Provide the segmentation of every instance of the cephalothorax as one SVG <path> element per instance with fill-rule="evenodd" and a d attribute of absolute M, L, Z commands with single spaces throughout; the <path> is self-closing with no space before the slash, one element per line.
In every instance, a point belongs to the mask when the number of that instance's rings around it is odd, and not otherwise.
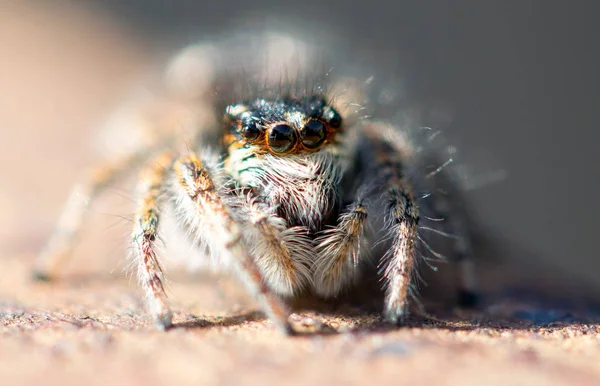
<path fill-rule="evenodd" d="M 407 314 L 420 242 L 435 254 L 419 234 L 420 215 L 419 202 L 425 193 L 416 191 L 411 178 L 411 153 L 407 143 L 389 135 L 389 124 L 343 116 L 349 104 L 321 87 L 299 87 L 296 79 L 293 87 L 282 87 L 281 79 L 277 87 L 264 87 L 250 97 L 226 101 L 214 124 L 202 130 L 214 136 L 197 135 L 183 155 L 176 152 L 173 139 L 158 141 L 100 170 L 87 184 L 80 185 L 65 211 L 57 232 L 40 258 L 37 272 L 40 277 L 51 276 L 59 255 L 64 255 L 80 225 L 86 203 L 128 166 L 141 160 L 147 161 L 139 183 L 140 198 L 132 238 L 135 263 L 151 314 L 159 327 L 165 328 L 171 325 L 172 316 L 163 286 L 163 272 L 156 248 L 162 209 L 167 207 L 178 216 L 180 226 L 197 248 L 202 248 L 215 264 L 233 269 L 263 305 L 265 311 L 280 328 L 290 332 L 288 308 L 281 299 L 309 294 L 333 299 L 355 284 L 367 259 L 376 265 L 385 290 L 384 315 L 391 322 L 401 322 Z M 370 249 L 382 240 L 386 250 L 377 256 Z M 468 244 L 462 241 L 456 244 L 462 255 L 467 255 Z M 473 291 L 470 277 L 463 290 Z"/>

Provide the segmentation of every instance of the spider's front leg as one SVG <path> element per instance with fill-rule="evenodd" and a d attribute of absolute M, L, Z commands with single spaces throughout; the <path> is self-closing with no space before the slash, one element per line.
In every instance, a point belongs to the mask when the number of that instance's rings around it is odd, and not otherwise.
<path fill-rule="evenodd" d="M 219 194 L 216 184 L 201 159 L 194 154 L 190 154 L 179 159 L 174 165 L 177 182 L 179 201 L 179 211 L 187 215 L 187 221 L 198 231 L 206 233 L 197 235 L 207 242 L 212 252 L 229 258 L 235 266 L 243 280 L 249 289 L 262 304 L 265 311 L 279 329 L 289 334 L 294 332 L 288 322 L 289 312 L 287 308 L 273 293 L 267 285 L 262 274 L 250 253 L 244 239 L 241 227 L 246 224 L 240 223 L 233 217 L 231 208 L 228 207 Z"/>
<path fill-rule="evenodd" d="M 308 236 L 308 229 L 299 226 L 289 227 L 284 219 L 277 215 L 275 208 L 265 203 L 259 198 L 249 193 L 241 202 L 240 210 L 241 220 L 247 222 L 248 226 L 244 230 L 245 238 L 252 247 L 251 255 L 255 257 L 256 264 L 263 274 L 265 280 L 273 291 L 282 296 L 294 296 L 312 281 L 311 273 L 309 268 L 314 252 L 312 248 L 312 241 Z"/>
<path fill-rule="evenodd" d="M 315 265 L 316 290 L 319 295 L 329 297 L 337 295 L 356 278 L 359 261 L 361 257 L 361 244 L 368 216 L 367 208 L 360 199 L 347 208 L 339 217 L 337 226 L 326 230 L 316 239 L 319 259 Z"/>

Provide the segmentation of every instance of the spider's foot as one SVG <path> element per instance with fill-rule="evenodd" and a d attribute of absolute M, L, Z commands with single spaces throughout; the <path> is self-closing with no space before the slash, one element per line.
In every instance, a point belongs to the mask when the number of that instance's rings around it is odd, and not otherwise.
<path fill-rule="evenodd" d="M 155 327 L 159 330 L 163 331 L 168 330 L 171 326 L 172 328 L 172 313 L 170 310 L 166 310 L 157 314 L 155 314 L 153 318 Z"/>
<path fill-rule="evenodd" d="M 394 307 L 387 307 L 384 313 L 384 320 L 389 323 L 395 326 L 405 326 L 408 319 L 409 314 L 407 310 L 407 306 L 404 302 Z"/>
<path fill-rule="evenodd" d="M 290 323 L 286 323 L 284 326 L 279 328 L 279 330 L 285 334 L 287 336 L 294 336 L 298 335 L 298 333 L 293 327 Z"/>
<path fill-rule="evenodd" d="M 31 275 L 32 280 L 39 282 L 50 282 L 55 280 L 55 277 L 48 272 L 43 270 L 39 270 L 37 269 L 32 272 L 32 277 Z"/>
<path fill-rule="evenodd" d="M 321 321 L 312 317 L 295 313 L 293 313 L 289 319 L 293 330 L 292 334 L 295 335 L 303 334 L 330 333 L 334 331 L 333 329 L 325 324 Z"/>
<path fill-rule="evenodd" d="M 272 318 L 271 320 L 274 325 L 276 330 L 283 334 L 287 336 L 293 336 L 298 335 L 298 332 L 294 327 L 288 320 L 284 320 L 277 318 L 276 319 Z"/>
<path fill-rule="evenodd" d="M 39 282 L 51 282 L 57 280 L 61 268 L 71 255 L 71 250 L 68 245 L 60 248 L 52 247 L 47 248 L 39 254 L 34 262 L 33 269 L 31 276 L 32 280 Z"/>
<path fill-rule="evenodd" d="M 474 308 L 478 307 L 481 303 L 481 298 L 480 294 L 475 292 L 471 290 L 463 289 L 458 290 L 458 303 L 460 307 L 469 308 Z"/>

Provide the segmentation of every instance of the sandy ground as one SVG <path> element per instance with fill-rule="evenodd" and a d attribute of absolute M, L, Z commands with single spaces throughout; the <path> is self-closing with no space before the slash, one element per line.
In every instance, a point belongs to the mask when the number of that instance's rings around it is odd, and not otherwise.
<path fill-rule="evenodd" d="M 502 385 L 511 384 L 600 385 L 600 326 L 588 315 L 511 302 L 491 302 L 481 311 L 466 311 L 449 307 L 432 307 L 428 315 L 411 319 L 406 327 L 392 328 L 382 323 L 377 315 L 352 307 L 326 312 L 299 310 L 292 320 L 306 334 L 292 338 L 279 335 L 232 279 L 188 274 L 172 268 L 170 288 L 175 314 L 175 328 L 166 332 L 154 331 L 144 312 L 136 284 L 123 275 L 126 251 L 118 246 L 127 236 L 127 221 L 115 216 L 131 210 L 126 194 L 113 190 L 117 203 L 102 202 L 93 210 L 88 228 L 61 280 L 55 283 L 33 283 L 30 279 L 32 261 L 48 234 L 72 183 L 78 179 L 83 166 L 95 160 L 93 133 L 89 123 L 99 121 L 126 91 L 148 56 L 124 29 L 85 12 L 56 8 L 14 6 L 0 15 L 0 46 L 9 60 L 0 61 L 2 134 L 0 174 L 4 181 L 0 188 L 0 375 L 2 385 L 59 384 L 63 385 L 202 384 L 419 384 Z"/>
<path fill-rule="evenodd" d="M 136 287 L 120 275 L 73 275 L 56 284 L 30 284 L 26 257 L 4 260 L 0 293 L 0 374 L 7 384 L 124 384 L 299 384 L 458 384 L 462 385 L 549 384 L 557 385 L 596 384 L 600 381 L 600 327 L 596 324 L 567 321 L 538 324 L 504 317 L 506 309 L 483 313 L 455 312 L 412 319 L 406 328 L 391 328 L 381 323 L 377 315 L 360 313 L 356 308 L 340 313 L 299 312 L 292 320 L 305 335 L 290 338 L 281 335 L 257 312 L 256 308 L 230 280 L 175 275 L 170 287 L 176 313 L 175 328 L 166 332 L 155 331 L 145 316 Z"/>

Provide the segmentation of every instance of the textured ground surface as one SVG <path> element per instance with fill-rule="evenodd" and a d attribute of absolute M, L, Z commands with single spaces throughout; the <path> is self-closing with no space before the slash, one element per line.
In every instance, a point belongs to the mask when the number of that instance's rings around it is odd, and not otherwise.
<path fill-rule="evenodd" d="M 22 9 L 17 6 L 0 15 L 0 42 L 5 60 L 0 63 L 2 130 L 0 174 L 4 179 L 0 187 L 0 377 L 2 385 L 33 385 L 232 384 L 428 384 L 493 385 L 520 384 L 592 385 L 600 383 L 600 328 L 588 315 L 511 303 L 498 303 L 482 312 L 448 310 L 410 321 L 409 327 L 389 329 L 374 316 L 349 307 L 344 314 L 302 312 L 293 321 L 308 334 L 292 338 L 281 336 L 263 319 L 251 301 L 230 280 L 191 276 L 173 269 L 170 289 L 176 313 L 176 328 L 164 333 L 153 330 L 146 319 L 135 284 L 123 276 L 125 251 L 118 247 L 127 235 L 127 221 L 118 218 L 130 212 L 127 193 L 114 189 L 111 195 L 124 198 L 117 205 L 101 204 L 94 209 L 88 227 L 71 263 L 64 270 L 64 280 L 49 285 L 29 281 L 32 260 L 48 234 L 72 183 L 77 180 L 82 167 L 93 160 L 93 138 L 88 127 L 109 111 L 127 89 L 132 73 L 139 71 L 146 55 L 127 33 L 113 25 L 98 22 L 98 16 L 55 8 Z"/>
<path fill-rule="evenodd" d="M 461 313 L 410 320 L 410 326 L 391 330 L 380 323 L 376 315 L 362 315 L 351 309 L 346 315 L 303 313 L 293 319 L 297 327 L 307 335 L 290 338 L 278 334 L 231 281 L 176 274 L 171 287 L 176 313 L 176 327 L 166 332 L 154 331 L 145 318 L 135 286 L 118 275 L 74 275 L 56 284 L 30 284 L 25 257 L 3 261 L 0 280 L 0 375 L 7 383 L 20 385 L 49 384 L 127 385 L 136 384 L 284 384 L 424 384 L 491 385 L 522 384 L 591 385 L 600 382 L 600 328 L 597 324 L 573 322 L 578 316 L 566 313 L 519 311 L 507 306 L 491 308 L 486 315 L 479 313 Z M 536 325 L 531 320 L 549 318 Z M 515 315 L 529 320 L 517 321 Z"/>

